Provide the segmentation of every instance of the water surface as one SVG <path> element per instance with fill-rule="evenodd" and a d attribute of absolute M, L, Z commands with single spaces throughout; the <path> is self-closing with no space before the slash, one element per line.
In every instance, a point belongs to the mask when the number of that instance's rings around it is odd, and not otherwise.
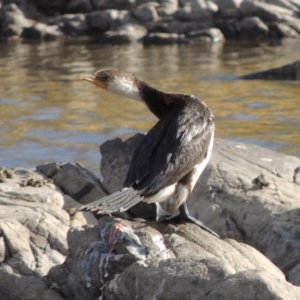
<path fill-rule="evenodd" d="M 280 66 L 300 59 L 300 42 L 296 40 L 286 40 L 282 46 L 253 45 L 230 42 L 223 44 L 202 44 L 142 47 L 142 45 L 116 46 L 71 41 L 31 44 L 14 43 L 0 44 L 0 143 L 0 164 L 9 167 L 21 166 L 26 167 L 33 167 L 46 161 L 79 161 L 95 172 L 99 173 L 99 145 L 108 139 L 116 137 L 126 138 L 140 131 L 147 131 L 156 122 L 156 118 L 141 103 L 105 92 L 90 84 L 76 79 L 77 74 L 90 72 L 107 67 L 115 67 L 132 72 L 150 84 L 164 91 L 194 94 L 204 100 L 213 111 L 216 118 L 216 137 L 252 143 L 282 152 L 300 157 L 300 91 L 299 82 L 283 81 L 244 81 L 236 79 L 238 75 Z"/>

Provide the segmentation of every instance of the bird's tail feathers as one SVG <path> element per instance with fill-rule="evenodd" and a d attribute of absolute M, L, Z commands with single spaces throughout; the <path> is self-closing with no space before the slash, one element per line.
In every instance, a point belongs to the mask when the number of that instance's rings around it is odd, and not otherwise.
<path fill-rule="evenodd" d="M 127 210 L 142 200 L 143 196 L 138 195 L 133 188 L 125 188 L 105 197 L 88 204 L 80 207 L 80 211 L 90 211 L 99 214 L 107 214 L 115 212 L 122 212 Z"/>

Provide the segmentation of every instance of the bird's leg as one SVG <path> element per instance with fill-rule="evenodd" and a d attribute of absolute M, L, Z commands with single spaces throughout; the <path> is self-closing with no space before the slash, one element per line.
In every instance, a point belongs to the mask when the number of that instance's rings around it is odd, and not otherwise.
<path fill-rule="evenodd" d="M 156 221 L 158 221 L 162 218 L 165 218 L 170 216 L 170 214 L 163 209 L 159 203 L 160 202 L 155 202 L 156 208 Z"/>
<path fill-rule="evenodd" d="M 186 202 L 184 202 L 179 208 L 180 213 L 177 215 L 176 216 L 164 219 L 163 222 L 168 222 L 175 223 L 179 222 L 184 221 L 191 223 L 193 223 L 197 225 L 201 228 L 205 230 L 213 235 L 217 237 L 219 237 L 219 235 L 212 230 L 206 226 L 200 221 L 190 215 L 188 210 Z"/>

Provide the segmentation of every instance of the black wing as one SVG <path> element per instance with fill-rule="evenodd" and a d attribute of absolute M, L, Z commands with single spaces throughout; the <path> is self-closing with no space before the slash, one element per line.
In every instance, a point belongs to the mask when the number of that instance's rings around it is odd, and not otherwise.
<path fill-rule="evenodd" d="M 170 112 L 167 116 L 162 119 L 148 132 L 143 141 L 134 153 L 126 179 L 124 183 L 124 187 L 134 187 L 142 196 L 149 196 L 156 193 L 163 188 L 173 184 L 178 181 L 191 170 L 198 163 L 203 159 L 206 154 L 214 129 L 213 117 L 208 108 L 199 103 L 201 109 L 196 106 L 197 110 L 190 107 L 184 107 Z"/>

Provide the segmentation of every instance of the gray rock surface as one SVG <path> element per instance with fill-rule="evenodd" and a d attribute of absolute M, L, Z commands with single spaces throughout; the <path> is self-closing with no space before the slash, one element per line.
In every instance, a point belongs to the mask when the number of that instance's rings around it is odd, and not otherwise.
<path fill-rule="evenodd" d="M 46 163 L 46 164 L 37 166 L 37 170 L 49 178 L 51 178 L 56 185 L 58 187 L 66 194 L 73 198 L 76 202 L 77 201 L 82 204 L 90 203 L 95 200 L 107 195 L 99 181 L 94 175 L 78 163 L 73 164 L 71 163 Z"/>
<path fill-rule="evenodd" d="M 83 225 L 88 222 L 82 213 L 71 216 L 63 207 L 67 204 L 74 207 L 79 204 L 62 193 L 51 181 L 40 174 L 35 170 L 27 170 L 19 168 L 14 170 L 1 169 L 0 200 L 0 299 L 50 299 L 63 299 L 60 294 L 50 288 L 51 284 L 46 282 L 44 277 L 53 266 L 63 263 L 68 252 L 68 247 L 66 236 L 70 227 Z M 94 219 L 90 216 L 89 223 Z"/>
<path fill-rule="evenodd" d="M 92 228 L 70 230 L 68 237 L 70 252 L 64 265 L 53 267 L 48 275 L 51 280 L 68 299 L 93 299 L 102 295 L 102 299 L 223 299 L 244 299 L 245 294 L 250 299 L 256 299 L 257 294 L 261 295 L 262 299 L 298 299 L 300 288 L 293 286 L 285 281 L 284 274 L 265 257 L 255 249 L 247 245 L 230 239 L 222 240 L 216 238 L 192 224 L 174 226 L 136 220 L 132 222 L 108 217 L 104 217 L 99 220 L 99 225 Z"/>
<path fill-rule="evenodd" d="M 105 216 L 97 221 L 92 214 L 78 212 L 79 203 L 91 202 L 105 195 L 104 189 L 112 192 L 121 188 L 133 151 L 142 140 L 143 135 L 139 134 L 125 141 L 118 139 L 106 142 L 101 147 L 102 158 L 101 169 L 104 180 L 101 185 L 95 176 L 79 164 L 63 163 L 47 163 L 32 170 L 0 168 L 0 290 L 2 299 L 94 299 L 102 294 L 104 299 L 244 299 L 244 294 L 250 299 L 256 299 L 258 294 L 261 299 L 299 299 L 300 291 L 299 223 L 300 159 L 255 146 L 221 140 L 216 140 L 212 158 L 197 184 L 188 204 L 191 213 L 221 235 L 223 239 L 218 239 L 192 224 L 168 225 L 149 220 L 133 219 L 131 210 L 126 216 L 128 220 Z M 134 216 L 143 217 L 143 208 Z"/>

